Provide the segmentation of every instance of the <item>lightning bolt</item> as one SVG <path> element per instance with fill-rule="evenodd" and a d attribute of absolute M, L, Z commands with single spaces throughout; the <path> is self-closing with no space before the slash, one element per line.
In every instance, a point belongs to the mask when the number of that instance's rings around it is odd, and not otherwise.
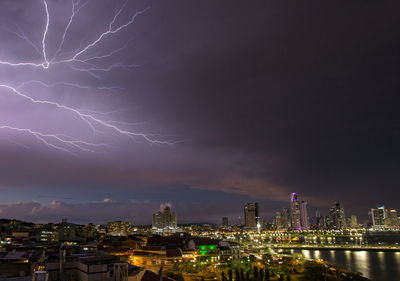
<path fill-rule="evenodd" d="M 115 125 L 97 118 L 92 115 L 83 113 L 76 109 L 56 102 L 45 100 L 41 100 L 35 99 L 27 95 L 22 93 L 15 88 L 8 85 L 0 84 L 0 88 L 5 88 L 9 90 L 16 95 L 33 103 L 39 104 L 50 105 L 58 108 L 63 109 L 74 114 L 87 124 L 93 131 L 95 133 L 100 132 L 96 129 L 95 125 L 101 126 L 112 130 L 120 134 L 131 137 L 141 137 L 150 143 L 155 144 L 171 144 L 166 141 L 155 140 L 151 138 L 146 134 L 142 133 L 137 133 L 121 129 Z"/>
<path fill-rule="evenodd" d="M 107 36 L 115 35 L 133 24 L 138 16 L 146 12 L 149 8 L 136 12 L 124 23 L 116 26 L 116 22 L 129 1 L 125 1 L 121 7 L 116 11 L 106 30 L 95 39 L 86 45 L 81 42 L 81 46 L 74 51 L 69 53 L 68 57 L 57 61 L 57 58 L 63 54 L 63 47 L 67 39 L 70 28 L 79 11 L 89 2 L 80 5 L 80 0 L 76 1 L 72 0 L 71 13 L 67 24 L 63 31 L 63 33 L 57 49 L 50 60 L 46 44 L 50 26 L 51 18 L 48 4 L 46 0 L 43 0 L 45 19 L 45 24 L 41 39 L 41 51 L 18 26 L 19 32 L 11 32 L 31 45 L 42 56 L 43 62 L 31 62 L 27 61 L 15 62 L 0 60 L 0 65 L 15 67 L 32 67 L 41 68 L 46 72 L 52 66 L 65 64 L 74 71 L 83 72 L 87 73 L 98 79 L 100 77 L 93 72 L 110 72 L 117 68 L 127 68 L 140 67 L 136 64 L 113 63 L 107 66 L 99 67 L 91 61 L 100 61 L 110 58 L 119 52 L 127 48 L 129 41 L 123 46 L 110 51 L 108 53 L 99 55 L 90 55 L 91 50 L 98 46 L 103 40 Z M 101 134 L 107 131 L 113 132 L 122 136 L 128 137 L 134 140 L 139 137 L 143 139 L 150 144 L 171 144 L 176 143 L 155 138 L 156 134 L 147 134 L 124 129 L 119 127 L 138 124 L 116 120 L 104 120 L 99 117 L 109 113 L 98 112 L 86 110 L 78 109 L 53 100 L 33 98 L 31 94 L 25 93 L 28 86 L 32 84 L 36 84 L 49 89 L 60 86 L 78 89 L 90 89 L 99 91 L 110 90 L 123 89 L 117 86 L 107 87 L 106 86 L 94 87 L 77 83 L 62 81 L 48 83 L 38 80 L 28 80 L 23 82 L 16 86 L 9 85 L 9 83 L 1 83 L 0 88 L 4 88 L 5 92 L 35 105 L 50 106 L 68 113 L 75 116 L 90 128 L 94 136 Z M 31 128 L 23 127 L 7 124 L 0 124 L 0 130 L 7 130 L 30 135 L 49 148 L 61 151 L 75 154 L 76 151 L 91 152 L 98 152 L 98 150 L 104 148 L 108 144 L 90 142 L 67 135 L 48 133 L 37 131 Z"/>
<path fill-rule="evenodd" d="M 139 11 L 134 14 L 129 21 L 124 24 L 117 27 L 117 28 L 113 29 L 113 26 L 118 17 L 126 5 L 128 1 L 125 1 L 124 5 L 118 10 L 113 19 L 110 23 L 109 26 L 108 30 L 104 32 L 95 40 L 91 43 L 89 44 L 80 51 L 75 54 L 71 59 L 63 61 L 61 62 L 71 62 L 77 60 L 78 57 L 85 53 L 90 49 L 94 47 L 101 42 L 104 37 L 111 34 L 115 34 L 122 30 L 126 28 L 130 25 L 135 21 L 136 17 L 142 14 L 148 10 L 149 8 Z"/>
<path fill-rule="evenodd" d="M 71 0 L 72 4 L 71 16 L 70 17 L 68 23 L 65 28 L 63 34 L 62 39 L 59 45 L 57 50 L 54 55 L 51 61 L 52 62 L 55 60 L 58 55 L 58 54 L 62 52 L 62 48 L 65 42 L 67 34 L 72 23 L 76 15 L 88 2 L 84 3 L 83 5 L 79 6 L 80 2 L 80 0 L 76 2 L 73 0 Z"/>
<path fill-rule="evenodd" d="M 87 147 L 94 147 L 107 146 L 104 144 L 100 144 L 87 142 L 82 140 L 70 140 L 70 137 L 63 135 L 51 134 L 47 134 L 36 131 L 26 128 L 21 128 L 8 125 L 1 125 L 0 129 L 5 129 L 12 130 L 17 132 L 24 133 L 34 136 L 37 140 L 43 143 L 47 146 L 54 149 L 74 154 L 74 152 L 65 147 L 74 148 L 86 152 L 91 152 L 95 153 L 96 151 Z M 56 142 L 57 144 L 52 143 Z"/>
<path fill-rule="evenodd" d="M 45 63 L 44 61 L 43 66 L 46 70 L 49 66 L 49 61 L 47 60 L 46 47 L 46 39 L 49 27 L 50 17 L 48 7 L 48 5 L 46 1 L 43 1 L 45 7 L 46 17 L 46 24 L 44 34 L 43 32 L 42 47 L 43 56 Z"/>
<path fill-rule="evenodd" d="M 113 28 L 116 21 L 128 2 L 129 1 L 125 1 L 121 8 L 118 9 L 109 25 L 107 30 L 98 36 L 99 37 L 76 52 L 72 53 L 70 58 L 57 61 L 55 59 L 59 53 L 61 53 L 66 37 L 68 31 L 76 14 L 83 6 L 76 9 L 76 5 L 78 5 L 80 1 L 76 3 L 72 0 L 72 13 L 69 21 L 65 29 L 59 46 L 53 57 L 50 61 L 47 59 L 46 44 L 46 38 L 48 33 L 50 22 L 50 16 L 47 1 L 45 0 L 43 2 L 45 8 L 46 20 L 45 27 L 42 38 L 42 54 L 45 61 L 41 63 L 25 62 L 20 62 L 16 63 L 0 60 L 0 65 L 15 66 L 25 66 L 40 67 L 47 70 L 52 65 L 78 62 L 85 62 L 96 59 L 101 59 L 109 57 L 127 47 L 125 46 L 112 51 L 108 54 L 100 56 L 95 56 L 84 60 L 78 59 L 78 58 L 102 42 L 103 38 L 109 35 L 112 35 L 117 33 L 133 24 L 136 18 L 147 11 L 149 7 L 134 13 L 130 20 L 121 25 Z M 78 70 L 88 71 L 92 70 L 109 71 L 117 67 L 132 67 L 135 65 L 124 65 L 120 63 L 118 64 L 114 64 L 106 68 L 98 68 L 94 67 L 88 70 L 80 69 Z"/>

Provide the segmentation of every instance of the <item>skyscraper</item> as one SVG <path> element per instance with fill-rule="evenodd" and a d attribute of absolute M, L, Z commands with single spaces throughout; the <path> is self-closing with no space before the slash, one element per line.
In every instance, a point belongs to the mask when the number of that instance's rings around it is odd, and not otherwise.
<path fill-rule="evenodd" d="M 317 210 L 315 216 L 315 223 L 316 229 L 323 229 L 324 227 L 324 220 L 322 216 L 321 215 L 319 210 Z"/>
<path fill-rule="evenodd" d="M 163 211 L 158 211 L 157 213 L 153 214 L 152 223 L 152 228 L 157 231 L 160 232 L 172 232 L 176 230 L 177 228 L 177 216 L 175 212 L 170 213 L 172 212 L 169 206 L 165 206 Z"/>
<path fill-rule="evenodd" d="M 400 228 L 399 227 L 399 221 L 398 217 L 397 212 L 396 210 L 387 210 L 387 216 L 385 222 L 385 226 L 389 228 L 396 229 Z"/>
<path fill-rule="evenodd" d="M 283 208 L 282 211 L 276 212 L 276 219 L 275 217 L 276 229 L 279 230 L 287 230 L 291 228 L 290 217 L 290 213 L 288 208 Z"/>
<path fill-rule="evenodd" d="M 385 227 L 386 211 L 384 206 L 382 206 L 380 207 L 371 209 L 372 221 L 373 228 L 378 230 L 380 229 L 384 229 Z"/>
<path fill-rule="evenodd" d="M 329 213 L 330 219 L 330 223 L 328 227 L 335 229 L 342 229 L 346 228 L 346 221 L 345 216 L 344 209 L 340 204 L 339 202 L 336 202 L 335 205 L 330 208 L 330 215 Z"/>
<path fill-rule="evenodd" d="M 281 230 L 283 229 L 282 218 L 282 212 L 278 211 L 279 212 L 276 212 L 275 222 L 276 226 L 276 230 Z"/>
<path fill-rule="evenodd" d="M 281 215 L 281 220 L 283 229 L 287 230 L 288 229 L 291 227 L 290 216 L 290 212 L 288 208 L 283 208 Z"/>
<path fill-rule="evenodd" d="M 258 203 L 254 202 L 255 203 L 249 203 L 245 205 L 244 209 L 245 223 L 245 227 L 249 229 L 256 229 L 260 227 L 259 214 L 259 210 Z"/>
<path fill-rule="evenodd" d="M 309 230 L 309 220 L 307 207 L 308 203 L 304 201 L 301 201 L 300 206 L 300 217 L 301 229 L 304 230 Z"/>
<path fill-rule="evenodd" d="M 298 200 L 298 196 L 296 193 L 292 193 L 291 196 L 291 227 L 296 230 L 301 230 L 301 226 L 300 209 L 300 204 Z"/>
<path fill-rule="evenodd" d="M 351 228 L 358 228 L 357 216 L 355 215 L 351 215 L 350 224 Z"/>

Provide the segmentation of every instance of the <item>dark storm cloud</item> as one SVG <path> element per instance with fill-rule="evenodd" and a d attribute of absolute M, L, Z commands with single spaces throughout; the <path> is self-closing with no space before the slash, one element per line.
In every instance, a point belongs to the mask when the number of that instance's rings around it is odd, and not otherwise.
<path fill-rule="evenodd" d="M 33 220 L 52 220 L 66 216 L 77 217 L 77 213 L 84 211 L 98 221 L 124 217 L 127 209 L 149 218 L 160 203 L 171 202 L 183 215 L 185 221 L 215 220 L 226 213 L 234 219 L 242 212 L 242 204 L 255 199 L 260 200 L 263 214 L 268 217 L 277 209 L 287 204 L 288 194 L 295 191 L 323 211 L 335 200 L 343 201 L 348 212 L 365 214 L 369 208 L 380 202 L 394 208 L 399 207 L 397 201 L 399 142 L 400 119 L 398 109 L 400 31 L 397 13 L 399 4 L 359 1 L 323 3 L 319 1 L 303 2 L 265 1 L 246 3 L 227 1 L 131 1 L 123 15 L 129 18 L 129 12 L 151 7 L 137 22 L 119 36 L 108 38 L 94 53 L 99 55 L 128 43 L 130 47 L 118 54 L 113 60 L 141 65 L 133 69 L 119 69 L 103 74 L 101 79 L 63 69 L 51 73 L 0 67 L 1 80 L 15 83 L 29 79 L 70 80 L 94 87 L 116 85 L 124 89 L 120 92 L 101 94 L 92 91 L 59 89 L 57 100 L 78 108 L 113 112 L 109 118 L 127 122 L 142 122 L 128 129 L 171 136 L 184 141 L 173 145 L 150 145 L 140 139 L 135 141 L 110 133 L 92 137 L 80 120 L 46 108 L 38 110 L 7 97 L 1 97 L 1 122 L 27 123 L 34 128 L 59 132 L 65 130 L 70 134 L 110 143 L 105 154 L 84 153 L 76 157 L 53 151 L 27 137 L 1 132 L 0 187 L 6 190 L 3 203 L 11 204 L 8 212 L 1 206 L 4 215 L 17 216 L 26 208 L 12 202 L 40 200 L 35 207 L 39 210 L 65 207 L 49 219 L 40 211 L 26 217 Z M 72 28 L 66 48 L 72 51 L 83 39 L 90 41 L 105 29 L 119 3 L 97 1 L 83 9 Z M 17 24 L 28 31 L 35 43 L 39 43 L 44 21 L 41 1 L 1 1 L 1 24 L 4 29 L 11 29 Z M 0 59 L 33 59 L 39 57 L 5 30 L 1 35 Z M 50 1 L 49 6 L 55 18 L 49 34 L 49 49 L 55 52 L 62 28 L 68 21 L 70 8 L 66 2 Z M 121 210 L 97 215 L 88 211 L 106 197 L 116 201 L 109 203 L 121 206 Z M 120 201 L 128 194 L 150 202 L 137 213 L 139 207 Z M 39 97 L 54 98 L 52 91 L 35 88 L 34 93 Z M 201 205 L 208 203 L 215 214 L 202 213 Z M 222 199 L 222 195 L 235 196 L 234 205 Z M 75 202 L 54 204 L 50 201 L 63 202 L 66 196 Z M 195 200 L 190 190 L 198 190 Z M 145 189 L 152 190 L 151 194 L 142 194 Z M 221 199 L 210 202 L 212 196 Z"/>
<path fill-rule="evenodd" d="M 161 107 L 172 108 L 176 118 L 170 123 L 176 123 L 184 117 L 184 128 L 193 128 L 194 140 L 198 146 L 214 147 L 242 153 L 242 167 L 250 166 L 251 172 L 275 184 L 296 190 L 306 197 L 314 196 L 321 199 L 336 198 L 350 204 L 362 201 L 374 206 L 376 187 L 387 189 L 388 196 L 381 195 L 379 199 L 396 206 L 392 196 L 396 192 L 399 149 L 395 146 L 399 139 L 399 116 L 396 109 L 399 100 L 398 95 L 399 54 L 398 19 L 395 10 L 387 4 L 369 2 L 333 3 L 279 3 L 265 2 L 259 5 L 249 6 L 215 5 L 211 10 L 208 2 L 186 5 L 185 15 L 190 18 L 183 27 L 176 23 L 174 27 L 189 37 L 179 41 L 183 45 L 188 40 L 186 52 L 178 54 L 166 65 L 159 66 L 170 74 L 161 74 L 164 78 L 163 93 L 169 92 L 170 98 L 158 100 Z M 193 47 L 192 41 L 199 43 Z"/>

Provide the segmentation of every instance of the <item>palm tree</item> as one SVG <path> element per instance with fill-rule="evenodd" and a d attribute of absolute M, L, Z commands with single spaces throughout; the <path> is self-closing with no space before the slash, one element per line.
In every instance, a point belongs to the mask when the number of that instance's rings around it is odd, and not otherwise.
<path fill-rule="evenodd" d="M 254 281 L 257 281 L 258 279 L 258 267 L 254 266 L 253 271 Z"/>
<path fill-rule="evenodd" d="M 267 281 L 270 281 L 270 272 L 267 267 L 266 269 L 265 267 L 265 272 L 264 276 L 265 274 L 265 279 L 263 280 Z"/>
<path fill-rule="evenodd" d="M 246 280 L 245 277 L 243 268 L 241 268 L 240 271 L 240 277 L 241 281 L 245 281 Z"/>
<path fill-rule="evenodd" d="M 234 281 L 244 281 L 240 279 L 240 275 L 239 270 L 237 267 L 235 270 L 235 274 L 236 280 Z"/>
<path fill-rule="evenodd" d="M 246 273 L 246 281 L 250 281 L 250 271 L 249 269 Z"/>
<path fill-rule="evenodd" d="M 225 273 L 226 272 L 222 271 L 221 281 L 226 281 Z"/>
<path fill-rule="evenodd" d="M 229 281 L 233 281 L 233 274 L 232 269 L 229 269 L 228 272 L 228 279 Z"/>

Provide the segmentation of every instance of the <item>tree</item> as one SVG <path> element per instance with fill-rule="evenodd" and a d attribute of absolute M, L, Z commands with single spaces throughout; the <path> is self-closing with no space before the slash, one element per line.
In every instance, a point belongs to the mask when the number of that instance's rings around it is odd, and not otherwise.
<path fill-rule="evenodd" d="M 221 281 L 226 281 L 225 272 L 223 271 L 222 270 Z"/>
<path fill-rule="evenodd" d="M 229 281 L 233 281 L 233 274 L 232 269 L 229 269 L 228 272 L 228 279 Z"/>
<path fill-rule="evenodd" d="M 250 271 L 249 269 L 246 273 L 246 281 L 250 281 Z"/>
<path fill-rule="evenodd" d="M 286 281 L 291 281 L 291 276 L 289 274 L 286 278 Z"/>
<path fill-rule="evenodd" d="M 240 279 L 241 281 L 245 281 L 246 280 L 245 277 L 243 268 L 241 268 L 240 271 Z"/>
<path fill-rule="evenodd" d="M 253 271 L 254 281 L 257 281 L 258 279 L 258 267 L 254 266 L 253 269 Z"/>
<path fill-rule="evenodd" d="M 270 272 L 268 268 L 265 268 L 265 272 L 264 276 L 265 274 L 265 279 L 263 280 L 267 281 L 270 281 Z"/>
<path fill-rule="evenodd" d="M 259 276 L 258 280 L 260 281 L 264 281 L 264 269 L 262 268 L 260 268 L 259 272 Z"/>
<path fill-rule="evenodd" d="M 242 281 L 240 277 L 239 269 L 237 267 L 235 270 L 235 275 L 236 281 Z"/>

